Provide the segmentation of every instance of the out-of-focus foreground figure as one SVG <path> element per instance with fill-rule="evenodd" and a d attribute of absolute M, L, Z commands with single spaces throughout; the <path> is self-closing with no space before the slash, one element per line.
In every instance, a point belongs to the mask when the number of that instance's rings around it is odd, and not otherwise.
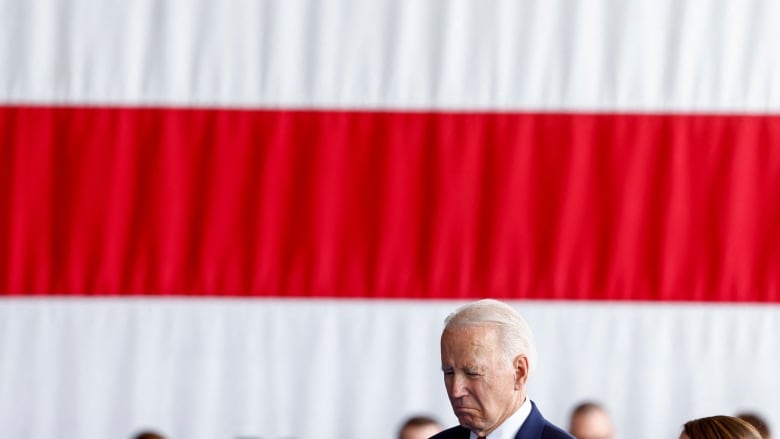
<path fill-rule="evenodd" d="M 739 418 L 730 416 L 713 416 L 689 421 L 685 424 L 681 433 L 678 439 L 762 439 L 760 433 L 751 425 L 747 422 Z"/>
<path fill-rule="evenodd" d="M 143 431 L 133 436 L 133 439 L 166 439 L 162 434 L 152 431 Z"/>
<path fill-rule="evenodd" d="M 752 412 L 744 412 L 737 415 L 737 417 L 747 422 L 757 429 L 761 435 L 763 439 L 771 439 L 771 431 L 766 421 L 763 417 L 756 413 Z"/>
<path fill-rule="evenodd" d="M 569 432 L 578 439 L 614 439 L 615 435 L 613 425 L 609 415 L 605 409 L 600 404 L 589 401 L 577 405 L 572 412 L 570 419 Z"/>
<path fill-rule="evenodd" d="M 408 418 L 400 428 L 398 436 L 399 439 L 427 439 L 443 430 L 441 426 L 435 419 L 425 416 L 413 416 L 415 417 Z"/>

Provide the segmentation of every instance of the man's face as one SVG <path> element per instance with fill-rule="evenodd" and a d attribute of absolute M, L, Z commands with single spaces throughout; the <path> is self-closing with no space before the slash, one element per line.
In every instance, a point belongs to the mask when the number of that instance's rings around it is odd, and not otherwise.
<path fill-rule="evenodd" d="M 528 370 L 526 357 L 517 357 L 514 368 L 503 356 L 497 328 L 488 325 L 446 329 L 442 335 L 441 344 L 442 367 L 446 389 L 455 414 L 458 418 L 461 425 L 480 435 L 491 432 L 515 411 L 523 403 L 525 396 L 524 389 Z"/>
<path fill-rule="evenodd" d="M 611 422 L 607 414 L 600 410 L 592 410 L 575 416 L 572 420 L 570 429 L 571 434 L 578 439 L 613 439 L 614 435 Z"/>

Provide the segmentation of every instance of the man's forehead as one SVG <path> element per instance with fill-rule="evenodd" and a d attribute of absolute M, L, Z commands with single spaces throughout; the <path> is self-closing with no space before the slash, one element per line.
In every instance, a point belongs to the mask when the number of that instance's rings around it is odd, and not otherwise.
<path fill-rule="evenodd" d="M 464 360 L 468 357 L 476 359 L 483 357 L 494 356 L 498 348 L 498 340 L 495 328 L 485 326 L 481 327 L 472 326 L 470 327 L 462 327 L 445 330 L 442 336 L 442 354 L 456 355 Z"/>
<path fill-rule="evenodd" d="M 442 336 L 443 340 L 446 337 L 453 338 L 459 340 L 468 341 L 469 343 L 482 345 L 494 343 L 498 335 L 498 327 L 494 325 L 486 324 L 477 325 L 459 326 L 444 329 Z"/>

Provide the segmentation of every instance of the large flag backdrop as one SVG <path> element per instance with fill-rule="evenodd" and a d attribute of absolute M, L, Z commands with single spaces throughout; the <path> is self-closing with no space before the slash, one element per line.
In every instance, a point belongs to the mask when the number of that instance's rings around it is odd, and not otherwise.
<path fill-rule="evenodd" d="M 116 438 L 149 425 L 178 438 L 391 438 L 403 416 L 424 411 L 454 424 L 438 368 L 438 340 L 444 316 L 464 301 L 491 296 L 509 301 L 528 318 L 538 340 L 541 359 L 529 390 L 548 418 L 564 425 L 571 406 L 585 397 L 600 400 L 610 407 L 622 438 L 675 438 L 683 422 L 694 417 L 754 408 L 780 428 L 780 53 L 780 3 L 769 1 L 390 1 L 154 1 L 2 0 L 0 4 L 0 395 L 0 429 L 6 438 Z"/>

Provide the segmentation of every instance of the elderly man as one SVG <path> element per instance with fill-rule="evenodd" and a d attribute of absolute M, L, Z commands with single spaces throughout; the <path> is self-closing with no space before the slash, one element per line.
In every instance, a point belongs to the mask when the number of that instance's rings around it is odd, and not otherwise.
<path fill-rule="evenodd" d="M 526 395 L 526 383 L 535 361 L 535 348 L 531 331 L 524 319 L 511 306 L 498 301 L 486 299 L 463 306 L 447 317 L 441 339 L 441 359 L 445 385 L 451 404 L 460 424 L 436 435 L 431 439 L 560 439 L 573 439 L 569 434 L 544 419 L 535 405 Z"/>

